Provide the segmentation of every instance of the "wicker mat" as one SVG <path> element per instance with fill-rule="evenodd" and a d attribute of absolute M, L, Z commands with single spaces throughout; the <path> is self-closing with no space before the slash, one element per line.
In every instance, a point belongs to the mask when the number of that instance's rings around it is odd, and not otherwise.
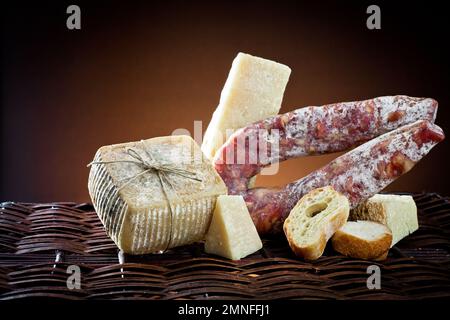
<path fill-rule="evenodd" d="M 413 299 L 450 297 L 450 200 L 436 194 L 414 194 L 419 210 L 420 229 L 402 241 L 392 249 L 386 261 L 376 263 L 343 257 L 328 247 L 323 257 L 314 262 L 304 262 L 292 254 L 283 236 L 272 239 L 263 239 L 264 249 L 240 261 L 232 261 L 205 254 L 200 244 L 178 248 L 165 253 L 141 256 L 124 256 L 119 254 L 115 245 L 106 235 L 91 204 L 59 203 L 36 204 L 28 203 L 2 203 L 0 209 L 0 299 L 14 299 L 30 297 L 49 297 L 63 299 L 325 299 Z M 381 289 L 367 289 L 368 266 L 376 264 L 381 269 Z M 67 288 L 68 268 L 72 265 L 80 266 L 81 274 L 81 288 L 71 290 Z"/>

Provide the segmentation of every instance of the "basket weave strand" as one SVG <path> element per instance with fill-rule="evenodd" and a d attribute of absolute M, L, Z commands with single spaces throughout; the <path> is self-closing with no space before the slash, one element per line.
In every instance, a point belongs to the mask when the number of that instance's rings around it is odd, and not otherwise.
<path fill-rule="evenodd" d="M 15 299 L 31 297 L 46 297 L 60 299 L 414 299 L 450 297 L 450 200 L 434 193 L 413 195 L 418 206 L 420 229 L 395 246 L 386 261 L 376 263 L 341 256 L 328 247 L 323 257 L 313 262 L 305 262 L 295 257 L 283 237 L 263 239 L 264 248 L 252 255 L 239 261 L 231 261 L 203 253 L 202 243 L 169 250 L 165 253 L 141 256 L 125 256 L 123 265 L 119 263 L 117 248 L 104 232 L 102 225 L 90 204 L 62 203 L 3 203 L 0 207 L 0 299 Z M 368 276 L 367 267 L 373 264 L 379 265 L 381 272 L 381 290 L 369 290 L 366 283 Z M 68 290 L 67 285 L 67 269 L 72 264 L 81 268 L 81 289 Z"/>

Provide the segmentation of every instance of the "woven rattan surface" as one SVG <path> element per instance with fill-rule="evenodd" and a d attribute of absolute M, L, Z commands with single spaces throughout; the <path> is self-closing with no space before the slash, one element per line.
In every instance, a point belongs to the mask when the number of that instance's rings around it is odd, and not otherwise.
<path fill-rule="evenodd" d="M 232 261 L 206 254 L 202 251 L 202 244 L 196 244 L 169 251 L 165 253 L 142 256 L 120 256 L 113 242 L 107 237 L 91 204 L 59 203 L 35 204 L 25 203 L 2 203 L 0 210 L 0 299 L 14 299 L 30 297 L 50 297 L 64 299 L 290 299 L 294 298 L 315 299 L 413 299 L 450 297 L 450 199 L 434 194 L 417 194 L 413 196 L 418 204 L 420 229 L 402 241 L 392 249 L 386 261 L 376 263 L 344 257 L 327 248 L 324 256 L 315 262 L 306 262 L 296 258 L 291 252 L 283 236 L 271 239 L 263 239 L 264 249 L 240 261 Z M 367 289 L 367 267 L 375 264 L 381 268 L 381 289 Z M 81 289 L 67 289 L 68 274 L 67 269 L 72 264 L 81 268 Z"/>

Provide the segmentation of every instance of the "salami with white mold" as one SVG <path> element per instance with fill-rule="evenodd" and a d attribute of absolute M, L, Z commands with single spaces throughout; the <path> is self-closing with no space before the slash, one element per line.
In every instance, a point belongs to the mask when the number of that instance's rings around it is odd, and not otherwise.
<path fill-rule="evenodd" d="M 306 176 L 279 189 L 257 188 L 247 190 L 240 192 L 244 197 L 250 213 L 257 229 L 260 234 L 277 233 L 281 231 L 283 222 L 291 210 L 302 196 L 313 189 L 330 185 L 340 192 L 347 196 L 352 207 L 379 192 L 399 177 L 407 172 L 437 144 L 444 139 L 444 134 L 441 128 L 426 120 L 421 120 L 382 135 L 354 149 L 339 157 L 320 169 Z"/>
<path fill-rule="evenodd" d="M 299 109 L 258 122 L 236 131 L 218 151 L 214 160 L 216 169 L 221 176 L 228 188 L 229 194 L 241 194 L 247 192 L 251 178 L 256 175 L 265 167 L 278 162 L 297 157 L 335 152 L 347 150 L 387 132 L 419 120 L 435 121 L 438 103 L 434 100 L 429 98 L 418 98 L 400 95 L 382 97 L 361 101 L 337 103 L 319 107 L 313 106 Z M 271 139 L 271 133 L 276 130 L 278 134 L 277 139 Z M 265 151 L 260 150 L 261 142 L 267 147 Z M 243 155 L 242 160 L 238 161 L 238 155 Z"/>

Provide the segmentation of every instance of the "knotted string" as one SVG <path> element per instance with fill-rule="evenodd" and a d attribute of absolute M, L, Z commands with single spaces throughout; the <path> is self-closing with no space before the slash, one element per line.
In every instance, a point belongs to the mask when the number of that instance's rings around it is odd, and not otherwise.
<path fill-rule="evenodd" d="M 142 167 L 145 170 L 135 175 L 121 180 L 118 182 L 127 181 L 117 189 L 120 190 L 137 178 L 149 172 L 154 172 L 157 176 L 163 193 L 169 205 L 170 219 L 170 229 L 169 240 L 167 245 L 163 252 L 167 251 L 172 243 L 173 223 L 173 211 L 172 204 L 169 197 L 169 191 L 167 187 L 168 185 L 172 190 L 173 194 L 178 197 L 177 193 L 168 176 L 167 173 L 173 173 L 185 178 L 201 182 L 203 180 L 199 178 L 195 172 L 194 172 L 168 164 L 162 164 L 155 160 L 145 146 L 144 142 L 142 139 L 141 142 L 144 146 L 143 149 L 148 159 L 143 158 L 136 150 L 135 148 L 129 147 L 125 148 L 126 153 L 135 160 L 122 160 L 100 161 L 93 161 L 87 165 L 89 167 L 95 164 L 127 163 L 133 163 Z"/>

